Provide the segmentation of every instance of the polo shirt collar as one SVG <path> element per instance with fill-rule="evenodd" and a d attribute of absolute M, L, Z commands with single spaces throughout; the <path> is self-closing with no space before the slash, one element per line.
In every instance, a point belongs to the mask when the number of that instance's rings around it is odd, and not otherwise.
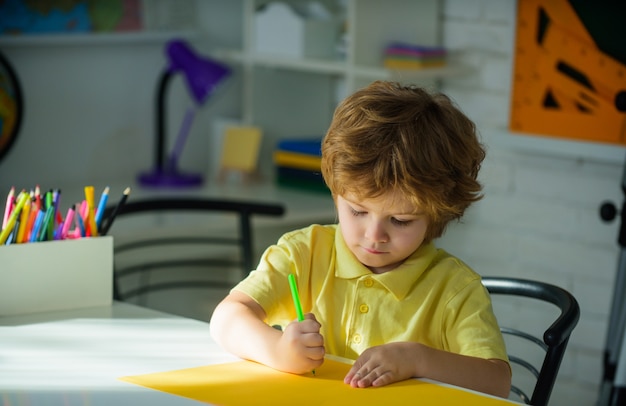
<path fill-rule="evenodd" d="M 335 267 L 335 276 L 344 279 L 356 279 L 365 276 L 371 277 L 382 285 L 395 296 L 397 300 L 402 300 L 408 293 L 413 288 L 414 284 L 420 277 L 430 266 L 436 255 L 437 250 L 433 242 L 423 245 L 417 250 L 398 267 L 391 271 L 381 274 L 374 274 L 369 269 L 359 262 L 348 248 L 343 238 L 340 227 L 337 225 L 335 237 L 336 258 Z"/>

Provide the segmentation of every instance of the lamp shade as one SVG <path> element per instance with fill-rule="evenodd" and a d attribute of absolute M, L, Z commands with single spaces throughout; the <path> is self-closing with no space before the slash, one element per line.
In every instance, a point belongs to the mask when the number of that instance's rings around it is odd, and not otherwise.
<path fill-rule="evenodd" d="M 187 139 L 196 108 L 191 108 L 187 111 L 173 149 L 167 160 L 165 158 L 165 141 L 166 91 L 172 77 L 180 73 L 185 77 L 188 89 L 197 106 L 203 105 L 214 92 L 219 83 L 230 75 L 230 68 L 216 61 L 196 55 L 188 44 L 181 40 L 177 39 L 167 42 L 165 50 L 168 62 L 158 81 L 156 103 L 156 117 L 155 158 L 154 167 L 150 172 L 139 174 L 139 182 L 143 185 L 153 187 L 183 187 L 200 185 L 203 180 L 200 174 L 181 173 L 178 169 L 178 162 Z"/>
<path fill-rule="evenodd" d="M 169 61 L 169 65 L 168 69 L 171 73 L 180 72 L 185 76 L 189 90 L 197 104 L 202 105 L 211 94 L 217 85 L 230 74 L 229 68 L 215 61 L 199 57 L 192 50 L 183 40 L 173 40 L 168 43 L 166 53 Z"/>

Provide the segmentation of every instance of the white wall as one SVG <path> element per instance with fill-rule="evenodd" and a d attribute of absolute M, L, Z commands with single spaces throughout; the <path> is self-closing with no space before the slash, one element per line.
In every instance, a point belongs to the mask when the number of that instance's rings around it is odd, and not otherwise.
<path fill-rule="evenodd" d="M 439 244 L 466 260 L 479 272 L 485 275 L 507 275 L 542 280 L 568 288 L 578 298 L 581 308 L 581 319 L 571 339 L 553 395 L 551 405 L 591 405 L 595 402 L 602 373 L 602 362 L 608 316 L 619 250 L 617 243 L 618 223 L 607 225 L 600 220 L 598 210 L 601 203 L 607 199 L 621 205 L 623 195 L 620 189 L 624 149 L 619 147 L 576 144 L 554 140 L 549 143 L 538 139 L 507 133 L 515 28 L 516 0 L 444 0 L 444 43 L 448 48 L 464 50 L 463 60 L 477 69 L 473 75 L 456 80 L 446 80 L 443 88 L 477 124 L 488 147 L 488 154 L 481 177 L 485 185 L 485 199 L 470 210 L 462 225 L 452 227 Z"/>
<path fill-rule="evenodd" d="M 33 187 L 36 182 L 47 188 L 57 188 L 57 182 L 75 181 L 78 185 L 86 179 L 103 179 L 107 177 L 133 175 L 138 169 L 148 167 L 152 156 L 150 138 L 152 127 L 152 99 L 158 75 L 164 63 L 164 58 L 156 45 L 56 45 L 7 46 L 2 50 L 14 67 L 20 80 L 24 99 L 24 114 L 22 127 L 14 145 L 0 165 L 0 182 L 4 190 L 13 184 L 19 188 Z"/>
<path fill-rule="evenodd" d="M 114 179 L 121 184 L 133 184 L 137 175 L 152 168 L 155 141 L 155 98 L 158 80 L 166 66 L 164 38 L 157 37 L 150 39 L 124 39 L 108 41 L 32 41 L 26 44 L 5 43 L 1 51 L 11 63 L 20 80 L 24 101 L 24 115 L 19 135 L 10 151 L 0 162 L 0 194 L 6 194 L 11 186 L 30 188 L 39 183 L 44 189 L 81 185 L 85 182 L 95 183 L 98 191 Z M 239 93 L 238 80 L 229 80 L 196 114 L 180 162 L 181 170 L 208 174 L 211 163 L 208 159 L 212 124 L 215 116 L 237 117 Z M 167 144 L 166 154 L 171 150 L 180 129 L 185 110 L 193 105 L 182 76 L 178 75 L 171 80 L 166 99 Z M 199 55 L 207 50 L 197 45 L 199 39 L 190 39 Z"/>

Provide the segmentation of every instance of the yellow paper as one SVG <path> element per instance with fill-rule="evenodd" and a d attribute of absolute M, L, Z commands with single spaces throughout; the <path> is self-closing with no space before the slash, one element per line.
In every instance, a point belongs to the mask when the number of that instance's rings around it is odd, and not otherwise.
<path fill-rule="evenodd" d="M 243 361 L 135 376 L 122 377 L 121 380 L 149 388 L 199 401 L 223 406 L 254 405 L 296 405 L 300 406 L 341 405 L 353 404 L 358 405 L 407 404 L 432 405 L 453 404 L 464 405 L 494 405 L 511 404 L 505 400 L 483 396 L 458 389 L 417 380 L 409 380 L 378 388 L 352 388 L 342 382 L 350 367 L 348 364 L 326 359 L 321 367 L 316 368 L 316 374 L 295 375 L 281 372 L 253 362 Z"/>

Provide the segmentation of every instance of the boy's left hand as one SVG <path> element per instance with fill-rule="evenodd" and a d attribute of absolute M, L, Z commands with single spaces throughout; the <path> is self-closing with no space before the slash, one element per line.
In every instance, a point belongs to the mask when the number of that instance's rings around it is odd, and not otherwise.
<path fill-rule="evenodd" d="M 415 376 L 416 366 L 418 362 L 419 344 L 407 342 L 398 342 L 381 345 L 369 348 L 363 352 L 355 362 L 350 370 L 344 379 L 344 383 L 349 384 L 353 387 L 358 388 L 363 388 L 371 386 L 382 386 L 411 378 Z"/>

